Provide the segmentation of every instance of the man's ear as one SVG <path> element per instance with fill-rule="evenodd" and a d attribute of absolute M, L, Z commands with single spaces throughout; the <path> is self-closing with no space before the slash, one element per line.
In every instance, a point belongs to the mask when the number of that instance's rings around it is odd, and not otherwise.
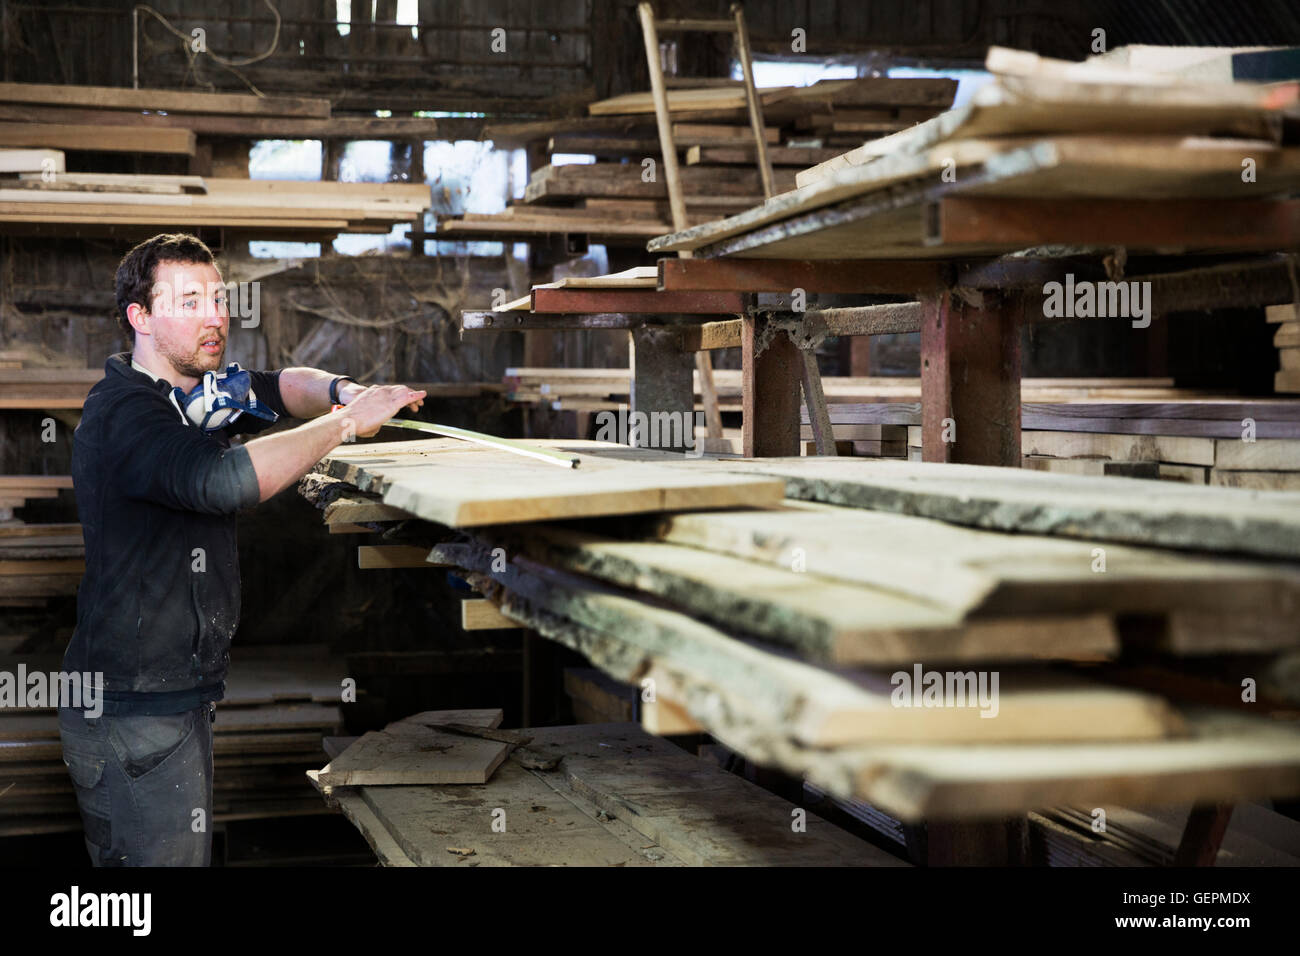
<path fill-rule="evenodd" d="M 137 333 L 146 334 L 152 334 L 149 325 L 150 314 L 146 308 L 138 303 L 132 303 L 127 306 L 126 314 L 129 322 L 132 327 Z"/>

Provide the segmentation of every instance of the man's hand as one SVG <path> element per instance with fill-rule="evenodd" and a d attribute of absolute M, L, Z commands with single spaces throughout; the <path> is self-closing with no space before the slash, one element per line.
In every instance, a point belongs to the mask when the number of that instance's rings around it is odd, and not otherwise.
<path fill-rule="evenodd" d="M 367 390 L 368 386 L 352 382 L 346 382 L 339 388 L 338 393 L 341 404 L 348 405 Z M 422 405 L 425 392 L 419 391 L 422 398 L 405 406 L 411 411 L 416 413 Z"/>
<path fill-rule="evenodd" d="M 416 412 L 427 394 L 424 390 L 413 390 L 403 385 L 378 385 L 365 388 L 342 408 L 331 413 L 354 423 L 356 437 L 370 437 L 377 433 L 382 425 L 405 406 Z"/>

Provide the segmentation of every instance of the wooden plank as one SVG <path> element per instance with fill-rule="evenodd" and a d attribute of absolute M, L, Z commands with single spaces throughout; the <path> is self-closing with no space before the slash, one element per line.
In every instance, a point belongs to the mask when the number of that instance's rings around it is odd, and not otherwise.
<path fill-rule="evenodd" d="M 700 291 L 771 292 L 788 293 L 797 288 L 813 293 L 915 293 L 936 288 L 946 282 L 942 266 L 932 261 L 895 262 L 876 264 L 852 260 L 832 260 L 684 259 L 660 258 L 659 263 L 659 287 L 667 291 Z"/>
<path fill-rule="evenodd" d="M 1300 472 L 1300 439 L 1244 441 L 1238 439 L 1219 439 L 1214 441 L 1214 465 L 1218 468 L 1243 471 L 1281 471 Z"/>
<path fill-rule="evenodd" d="M 688 711 L 681 705 L 663 698 L 643 703 L 641 711 L 641 726 L 646 732 L 659 736 L 706 733 L 706 729 L 691 717 Z"/>
<path fill-rule="evenodd" d="M 461 626 L 465 631 L 511 629 L 520 627 L 517 623 L 501 614 L 496 605 L 486 599 L 467 599 L 461 601 Z"/>
<path fill-rule="evenodd" d="M 384 504 L 377 499 L 369 499 L 356 495 L 344 494 L 324 508 L 324 520 L 331 525 L 397 521 L 411 517 L 410 513 Z"/>
<path fill-rule="evenodd" d="M 656 315 L 675 314 L 739 314 L 746 309 L 746 298 L 742 293 L 716 292 L 661 292 L 651 289 L 548 289 L 539 287 L 532 290 L 532 311 L 536 313 L 611 313 Z"/>
<path fill-rule="evenodd" d="M 1264 143 L 1258 150 L 1276 170 L 1266 191 L 1246 194 L 1240 179 L 1241 145 L 1208 145 L 1201 139 L 1099 136 L 1080 139 L 976 139 L 948 142 L 921 150 L 885 153 L 863 165 L 846 168 L 730 218 L 654 240 L 649 247 L 653 252 L 713 247 L 725 240 L 856 198 L 865 199 L 890 186 L 909 181 L 940 183 L 944 169 L 953 170 L 956 178 L 947 192 L 976 193 L 1026 199 L 1127 198 L 1139 203 L 1175 198 L 1255 199 L 1286 192 L 1300 173 L 1299 154 Z M 887 246 L 886 238 L 866 235 L 865 245 Z M 797 257 L 789 253 L 770 250 L 765 258 Z M 843 247 L 836 256 L 828 252 L 814 258 L 843 258 Z M 1137 222 L 1128 215 L 1123 222 Z"/>
<path fill-rule="evenodd" d="M 456 527 L 573 517 L 774 503 L 782 498 L 781 483 L 768 480 L 733 483 L 718 475 L 689 475 L 663 466 L 601 458 L 586 452 L 588 448 L 618 450 L 623 447 L 601 443 L 543 442 L 538 444 L 562 451 L 572 448 L 581 456 L 580 468 L 564 470 L 491 449 L 474 447 L 452 440 L 437 439 L 358 446 L 340 445 L 322 460 L 328 474 L 382 495 L 384 502 L 431 521 Z"/>
<path fill-rule="evenodd" d="M 755 147 L 751 144 L 737 143 L 722 145 L 693 145 L 686 150 L 685 165 L 749 165 L 755 162 Z M 767 151 L 770 160 L 774 166 L 795 166 L 803 168 L 825 161 L 841 151 L 829 148 L 770 146 Z"/>
<path fill-rule="evenodd" d="M 1231 552 L 1270 557 L 1300 557 L 1300 512 L 1296 495 L 1111 477 L 1093 478 L 978 466 L 851 459 L 790 458 L 777 461 L 726 460 L 700 463 L 706 467 L 735 473 L 779 475 L 785 479 L 788 497 L 935 518 L 952 523 L 1002 531 L 1034 533 L 1184 549 Z"/>
<path fill-rule="evenodd" d="M 665 177 L 643 180 L 640 165 L 594 163 L 544 167 L 533 174 L 525 192 L 526 202 L 594 197 L 653 199 L 664 199 L 669 197 Z M 730 167 L 690 166 L 679 170 L 686 199 L 725 196 L 762 197 L 762 187 L 756 172 L 736 170 Z M 783 190 L 793 184 L 793 171 L 782 169 L 773 174 L 778 188 Z"/>
<path fill-rule="evenodd" d="M 1024 431 L 1022 435 L 1022 450 L 1025 455 L 1040 455 L 1061 458 L 1107 458 L 1122 461 L 1152 461 L 1211 466 L 1216 463 L 1216 443 L 1214 439 L 1191 438 L 1154 435 L 1120 435 L 1086 432 L 1048 431 Z"/>
<path fill-rule="evenodd" d="M 1265 250 L 1291 247 L 1300 241 L 1300 203 L 1273 199 L 1200 199 L 1196 201 L 1124 198 L 1109 199 L 1094 197 L 1089 199 L 953 196 L 941 198 L 928 223 L 926 242 L 932 245 L 1023 248 L 1054 244 L 1096 245 L 1115 244 L 1147 249 Z"/>
<path fill-rule="evenodd" d="M 1132 739 L 1176 733 L 1182 720 L 1159 700 L 1084 682 L 1051 679 L 1031 672 L 1001 672 L 998 720 L 981 720 L 978 708 L 969 705 L 926 709 L 896 705 L 898 680 L 884 671 L 834 674 L 743 643 L 686 615 L 624 597 L 614 590 L 596 588 L 560 571 L 534 575 L 516 566 L 497 576 L 507 588 L 506 602 L 542 634 L 572 646 L 584 646 L 595 662 L 618 678 L 649 673 L 655 695 L 684 704 L 692 718 L 725 741 L 735 733 L 754 741 L 783 739 L 798 747 L 853 748 L 858 742 L 1023 739 Z"/>
<path fill-rule="evenodd" d="M 0 122 L 0 147 L 43 147 L 59 150 L 87 150 L 152 154 L 193 155 L 195 151 L 195 135 L 191 130 L 177 129 L 156 129 L 144 134 L 137 127 L 62 124 L 52 123 L 37 124 Z"/>
<path fill-rule="evenodd" d="M 1154 87 L 1121 83 L 1080 82 L 1076 79 L 1001 76 L 980 88 L 964 105 L 904 131 L 867 144 L 801 175 L 800 186 L 830 177 L 838 171 L 872 161 L 880 156 L 921 150 L 945 140 L 983 136 L 1002 136 L 1057 132 L 1104 134 L 1129 131 L 1145 135 L 1177 133 L 1232 135 L 1261 139 L 1274 139 L 1271 123 L 1277 109 L 1262 91 L 1247 84 L 1185 85 L 1174 87 Z"/>
<path fill-rule="evenodd" d="M 1271 491 L 1285 491 L 1300 492 L 1300 472 L 1294 471 L 1279 472 L 1275 471 L 1236 471 L 1213 468 L 1209 470 L 1209 484 L 1216 486 Z"/>
<path fill-rule="evenodd" d="M 925 599 L 920 582 L 913 578 L 905 595 L 859 580 L 850 585 L 834 577 L 754 563 L 720 553 L 656 542 L 621 541 L 548 527 L 529 534 L 516 546 L 506 545 L 507 553 L 525 553 L 534 561 L 651 594 L 703 620 L 792 648 L 805 659 L 835 664 L 877 665 L 952 655 L 1029 657 L 1092 656 L 1114 645 L 1109 623 L 1093 614 L 1095 607 L 1075 601 L 1084 610 L 1080 616 L 1056 615 L 1041 602 L 1016 620 L 1008 616 L 961 622 L 965 609 Z M 1294 597 L 1294 589 L 1274 591 L 1275 597 Z M 1020 651 L 1008 650 L 1012 642 L 1020 642 Z"/>
<path fill-rule="evenodd" d="M 65 170 L 65 157 L 62 151 L 55 149 L 0 149 L 0 173 L 22 173 L 33 172 L 47 175 L 61 173 Z"/>
<path fill-rule="evenodd" d="M 366 569 L 413 568 L 435 568 L 439 565 L 428 562 L 428 547 L 405 545 L 384 545 L 378 546 L 364 545 L 357 548 L 358 568 Z M 330 533 L 335 533 L 332 525 Z"/>
<path fill-rule="evenodd" d="M 1197 802 L 1234 802 L 1271 796 L 1290 797 L 1300 791 L 1300 735 L 1293 729 L 1267 721 L 1209 712 L 1189 716 L 1189 739 L 1099 746 L 1062 744 L 1058 745 L 992 746 L 975 750 L 953 746 L 869 748 L 857 756 L 854 795 L 905 821 L 934 818 L 973 819 L 1062 804 L 1156 806 Z M 827 781 L 827 790 L 844 789 Z M 814 783 L 824 775 L 813 770 Z"/>
<path fill-rule="evenodd" d="M 368 732 L 315 775 L 320 785 L 330 787 L 357 786 L 412 786 L 436 784 L 485 784 L 507 756 L 508 746 L 497 741 L 457 735 L 432 729 L 428 724 L 450 722 L 446 711 L 432 711 L 389 724 L 384 730 Z M 500 710 L 494 716 L 470 721 L 455 721 L 490 727 L 500 724 Z"/>
<path fill-rule="evenodd" d="M 114 87 L 0 82 L 0 102 L 5 103 L 87 107 L 133 111 L 161 111 L 169 113 L 192 113 L 287 117 L 326 118 L 330 116 L 329 100 L 297 97 L 259 96 L 240 94 L 187 92 L 163 89 L 130 89 Z"/>
<path fill-rule="evenodd" d="M 1278 636 L 1293 643 L 1298 640 L 1287 610 L 1300 596 L 1300 579 L 1292 567 L 1217 558 L 1212 560 L 1153 549 L 1104 544 L 1105 573 L 1098 573 L 1098 542 L 995 533 L 902 515 L 792 502 L 784 508 L 759 512 L 705 513 L 665 516 L 646 531 L 659 540 L 809 574 L 813 582 L 823 578 L 860 583 L 917 599 L 968 621 L 1047 613 L 1080 614 L 1100 612 L 1163 617 L 1181 611 L 1193 617 L 1224 613 L 1238 617 L 1261 616 L 1276 622 L 1271 629 L 1261 628 L 1257 639 L 1271 647 Z M 1078 646 L 1037 639 L 1016 653 L 1109 655 L 1114 651 L 1101 643 L 1086 653 Z M 954 644 L 950 653 L 964 653 L 964 646 Z"/>

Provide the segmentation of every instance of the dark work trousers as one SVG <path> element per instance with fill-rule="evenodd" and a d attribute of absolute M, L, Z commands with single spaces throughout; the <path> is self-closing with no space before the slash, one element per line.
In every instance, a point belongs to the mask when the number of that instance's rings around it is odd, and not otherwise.
<path fill-rule="evenodd" d="M 73 780 L 84 829 L 87 848 L 94 866 L 206 866 L 210 865 L 213 791 L 212 723 L 216 707 L 206 702 L 193 710 L 166 716 L 103 716 L 88 719 L 81 709 L 59 708 L 59 722 L 64 761 Z"/>

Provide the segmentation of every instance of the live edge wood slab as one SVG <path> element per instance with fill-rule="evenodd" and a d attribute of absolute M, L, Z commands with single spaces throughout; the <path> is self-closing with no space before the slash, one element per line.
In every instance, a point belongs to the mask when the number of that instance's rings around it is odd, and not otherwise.
<path fill-rule="evenodd" d="M 722 475 L 705 471 L 687 472 L 621 453 L 637 451 L 603 443 L 547 442 L 540 444 L 582 455 L 578 469 L 561 469 L 491 449 L 470 446 L 453 438 L 363 445 L 340 445 L 328 454 L 317 468 L 364 491 L 381 494 L 383 503 L 445 526 L 461 527 L 607 515 L 778 504 L 784 497 L 784 482 L 770 477 Z M 603 446 L 622 458 L 598 457 L 587 452 Z"/>

